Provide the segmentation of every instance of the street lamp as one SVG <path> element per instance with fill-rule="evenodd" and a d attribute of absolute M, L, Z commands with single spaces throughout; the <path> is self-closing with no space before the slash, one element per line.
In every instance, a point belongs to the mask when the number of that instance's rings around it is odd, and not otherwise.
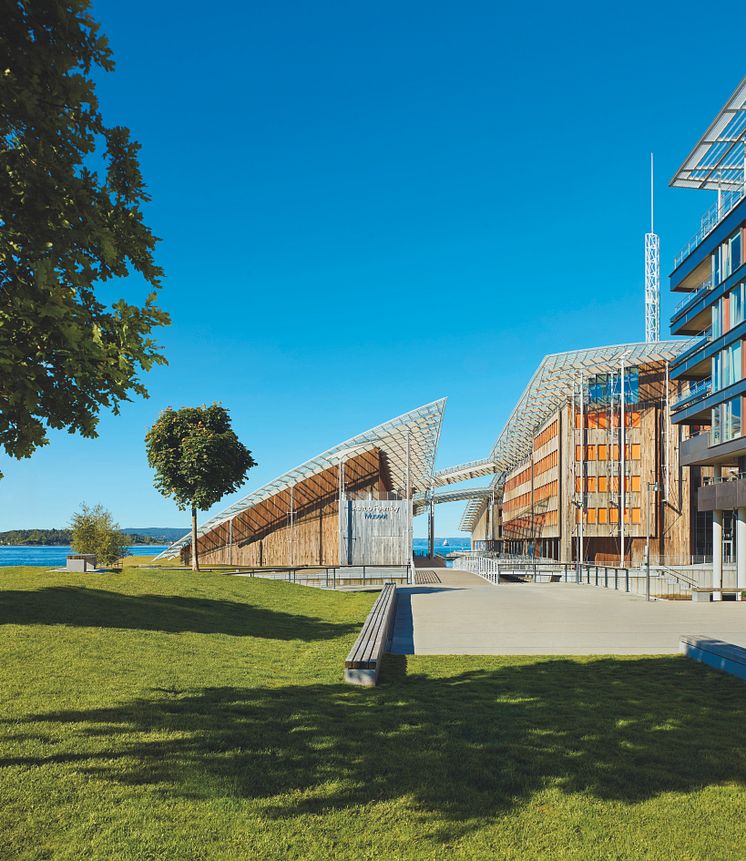
<path fill-rule="evenodd" d="M 650 530 L 651 492 L 654 494 L 660 492 L 660 485 L 656 482 L 647 482 L 648 496 L 646 510 L 646 530 L 647 534 L 646 538 L 645 555 L 646 577 L 646 600 L 650 602 Z"/>

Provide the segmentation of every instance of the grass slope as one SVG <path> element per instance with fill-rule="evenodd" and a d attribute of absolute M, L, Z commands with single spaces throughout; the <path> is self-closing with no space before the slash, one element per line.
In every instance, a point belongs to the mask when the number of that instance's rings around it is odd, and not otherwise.
<path fill-rule="evenodd" d="M 376 859 L 744 859 L 746 688 L 732 679 L 678 658 L 389 658 L 380 687 L 365 691 L 340 684 L 342 661 L 373 599 L 370 595 L 329 593 L 283 584 L 218 575 L 127 570 L 119 575 L 55 575 L 28 569 L 0 569 L 0 858 L 5 859 Z"/>

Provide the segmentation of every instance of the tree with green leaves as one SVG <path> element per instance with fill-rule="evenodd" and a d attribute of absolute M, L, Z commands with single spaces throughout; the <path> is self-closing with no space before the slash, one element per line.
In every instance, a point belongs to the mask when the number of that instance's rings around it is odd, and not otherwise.
<path fill-rule="evenodd" d="M 256 465 L 251 453 L 239 440 L 232 428 L 229 412 L 218 404 L 196 408 L 170 409 L 164 410 L 146 436 L 146 448 L 149 465 L 155 470 L 154 486 L 165 496 L 172 497 L 181 510 L 191 508 L 192 550 L 192 570 L 199 571 L 197 536 L 197 510 L 206 510 L 228 493 L 235 492 L 243 483 L 249 470 Z"/>
<path fill-rule="evenodd" d="M 118 525 L 113 520 L 112 514 L 100 504 L 92 507 L 82 504 L 80 511 L 73 514 L 71 526 L 71 546 L 76 553 L 96 555 L 97 564 L 111 565 L 126 555 L 126 540 Z"/>
<path fill-rule="evenodd" d="M 0 448 L 13 458 L 26 458 L 46 442 L 49 427 L 95 438 L 99 412 L 103 407 L 118 413 L 120 403 L 134 394 L 148 396 L 140 375 L 165 360 L 152 336 L 153 330 L 169 323 L 168 315 L 155 304 L 163 273 L 154 260 L 155 238 L 143 220 L 142 207 L 148 198 L 138 162 L 139 145 L 124 127 L 106 125 L 99 108 L 92 76 L 96 70 L 113 70 L 112 52 L 89 10 L 91 0 L 0 0 Z M 102 284 L 138 273 L 151 291 L 139 305 L 121 298 L 107 303 Z"/>

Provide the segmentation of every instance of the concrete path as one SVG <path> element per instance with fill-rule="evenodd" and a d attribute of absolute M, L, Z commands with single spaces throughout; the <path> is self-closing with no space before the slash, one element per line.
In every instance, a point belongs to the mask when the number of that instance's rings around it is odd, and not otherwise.
<path fill-rule="evenodd" d="M 404 587 L 400 589 L 393 635 L 392 652 L 401 654 L 662 654 L 678 652 L 679 638 L 687 634 L 698 634 L 746 646 L 746 602 L 693 603 L 688 601 L 646 601 L 640 597 L 592 586 L 562 583 L 548 584 L 504 584 L 494 586 L 470 573 L 439 569 L 442 581 L 440 585 Z"/>

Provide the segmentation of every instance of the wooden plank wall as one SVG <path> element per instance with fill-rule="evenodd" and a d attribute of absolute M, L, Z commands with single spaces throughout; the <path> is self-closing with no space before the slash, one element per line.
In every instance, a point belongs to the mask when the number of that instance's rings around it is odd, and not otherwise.
<path fill-rule="evenodd" d="M 216 564 L 250 566 L 339 565 L 338 509 L 339 467 L 334 466 L 295 484 L 293 488 L 284 490 L 238 514 L 233 519 L 232 531 L 228 522 L 219 525 L 198 539 L 200 559 L 205 565 Z M 380 450 L 376 448 L 347 459 L 344 466 L 346 492 L 387 491 Z M 185 548 L 182 558 L 186 564 L 190 561 L 191 548 Z M 293 513 L 293 525 L 291 529 L 291 509 Z"/>

